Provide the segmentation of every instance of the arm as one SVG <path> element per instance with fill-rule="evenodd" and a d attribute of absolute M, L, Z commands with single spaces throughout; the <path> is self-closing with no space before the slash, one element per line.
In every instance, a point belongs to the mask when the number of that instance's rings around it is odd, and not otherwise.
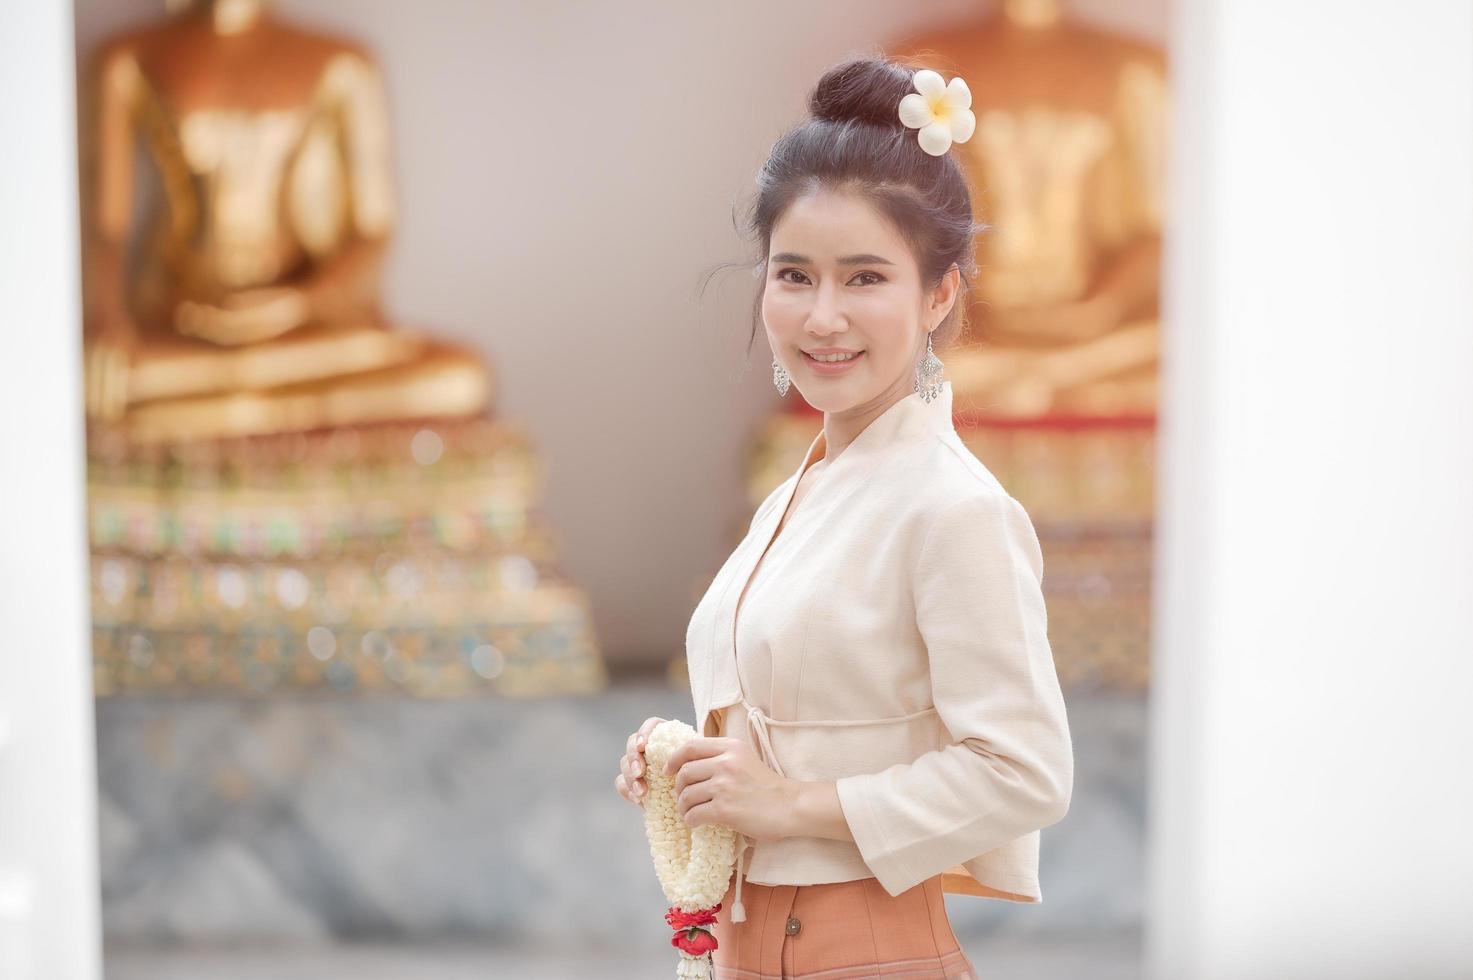
<path fill-rule="evenodd" d="M 835 781 L 805 781 L 790 778 L 788 788 L 790 803 L 785 809 L 788 822 L 783 837 L 796 836 L 817 837 L 845 841 L 854 841 L 854 835 L 846 819 L 837 790 Z"/>
<path fill-rule="evenodd" d="M 328 99 L 337 107 L 342 156 L 347 170 L 349 232 L 340 252 L 317 267 L 301 286 L 313 318 L 332 319 L 351 314 L 373 300 L 384 261 L 395 212 L 388 105 L 382 74 L 366 55 L 352 50 L 334 58 L 326 70 L 323 85 Z"/>
<path fill-rule="evenodd" d="M 842 777 L 834 783 L 839 804 L 863 859 L 892 896 L 950 867 L 1060 820 L 1069 808 L 1073 777 L 1072 748 L 1063 699 L 1046 633 L 1046 612 L 1041 588 L 1042 556 L 1030 520 L 1019 502 L 1002 492 L 986 492 L 951 505 L 938 516 L 922 546 L 913 585 L 917 625 L 927 647 L 934 704 L 953 741 L 908 763 L 894 765 L 880 772 Z M 807 790 L 808 800 L 821 799 L 820 790 Z"/>
<path fill-rule="evenodd" d="M 125 243 L 131 217 L 133 169 L 133 119 L 138 105 L 141 76 L 133 56 L 125 49 L 107 46 L 90 60 L 80 92 L 82 125 L 79 133 L 83 221 L 82 234 L 82 277 L 84 296 L 84 399 L 88 416 L 109 420 L 121 418 L 128 404 L 128 369 L 137 330 L 127 311 L 125 276 Z"/>
<path fill-rule="evenodd" d="M 80 135 L 83 177 L 81 191 L 85 203 L 83 237 L 87 260 L 84 265 L 87 305 L 95 326 L 97 321 L 125 317 L 124 249 L 131 218 L 133 181 L 133 120 L 139 98 L 140 76 L 136 62 L 128 51 L 109 47 L 96 54 L 89 64 L 81 91 L 83 124 Z"/>

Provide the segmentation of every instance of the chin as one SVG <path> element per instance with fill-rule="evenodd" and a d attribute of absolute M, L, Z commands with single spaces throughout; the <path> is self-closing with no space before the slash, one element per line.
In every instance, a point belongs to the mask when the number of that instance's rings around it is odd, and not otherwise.
<path fill-rule="evenodd" d="M 864 399 L 840 386 L 819 384 L 811 387 L 818 389 L 811 392 L 800 389 L 805 401 L 814 409 L 827 413 L 840 413 L 850 410 L 863 403 Z"/>

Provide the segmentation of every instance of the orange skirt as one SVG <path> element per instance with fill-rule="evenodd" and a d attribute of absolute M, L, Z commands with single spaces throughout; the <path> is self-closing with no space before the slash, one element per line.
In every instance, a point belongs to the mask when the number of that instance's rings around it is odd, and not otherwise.
<path fill-rule="evenodd" d="M 719 947 L 711 954 L 716 980 L 854 980 L 861 978 L 897 978 L 901 980 L 979 980 L 954 935 L 945 908 L 940 874 L 892 897 L 873 876 L 844 882 L 803 885 L 764 885 L 743 880 L 744 922 L 734 924 L 729 920 L 736 879 L 729 885 L 712 932 Z"/>

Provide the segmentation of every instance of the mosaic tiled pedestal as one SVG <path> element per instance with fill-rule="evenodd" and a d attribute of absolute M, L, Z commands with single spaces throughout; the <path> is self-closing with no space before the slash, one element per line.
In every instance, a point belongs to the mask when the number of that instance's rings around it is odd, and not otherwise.
<path fill-rule="evenodd" d="M 542 466 L 519 431 L 500 419 L 478 418 L 373 425 L 322 431 L 159 446 L 133 446 L 114 432 L 90 431 L 88 468 L 95 687 L 98 693 L 228 691 L 249 694 L 310 690 L 349 694 L 404 692 L 424 697 L 475 694 L 539 695 L 600 690 L 607 680 L 584 594 L 558 574 L 553 536 L 536 518 Z"/>

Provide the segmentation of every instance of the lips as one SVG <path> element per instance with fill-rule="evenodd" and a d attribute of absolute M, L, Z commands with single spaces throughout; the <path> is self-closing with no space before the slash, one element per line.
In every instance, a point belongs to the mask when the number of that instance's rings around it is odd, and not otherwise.
<path fill-rule="evenodd" d="M 836 361 L 819 361 L 817 356 L 807 351 L 803 351 L 804 355 L 810 360 L 819 363 L 845 363 L 854 360 L 863 355 L 864 350 L 852 352 L 855 356 Z M 852 353 L 848 352 L 835 351 L 833 352 L 823 352 L 820 356 L 828 356 L 829 354 Z"/>
<path fill-rule="evenodd" d="M 808 369 L 811 374 L 818 377 L 836 377 L 853 370 L 858 363 L 863 360 L 866 352 L 862 351 L 847 359 L 836 361 L 819 361 L 804 350 L 803 355 L 807 363 Z"/>

